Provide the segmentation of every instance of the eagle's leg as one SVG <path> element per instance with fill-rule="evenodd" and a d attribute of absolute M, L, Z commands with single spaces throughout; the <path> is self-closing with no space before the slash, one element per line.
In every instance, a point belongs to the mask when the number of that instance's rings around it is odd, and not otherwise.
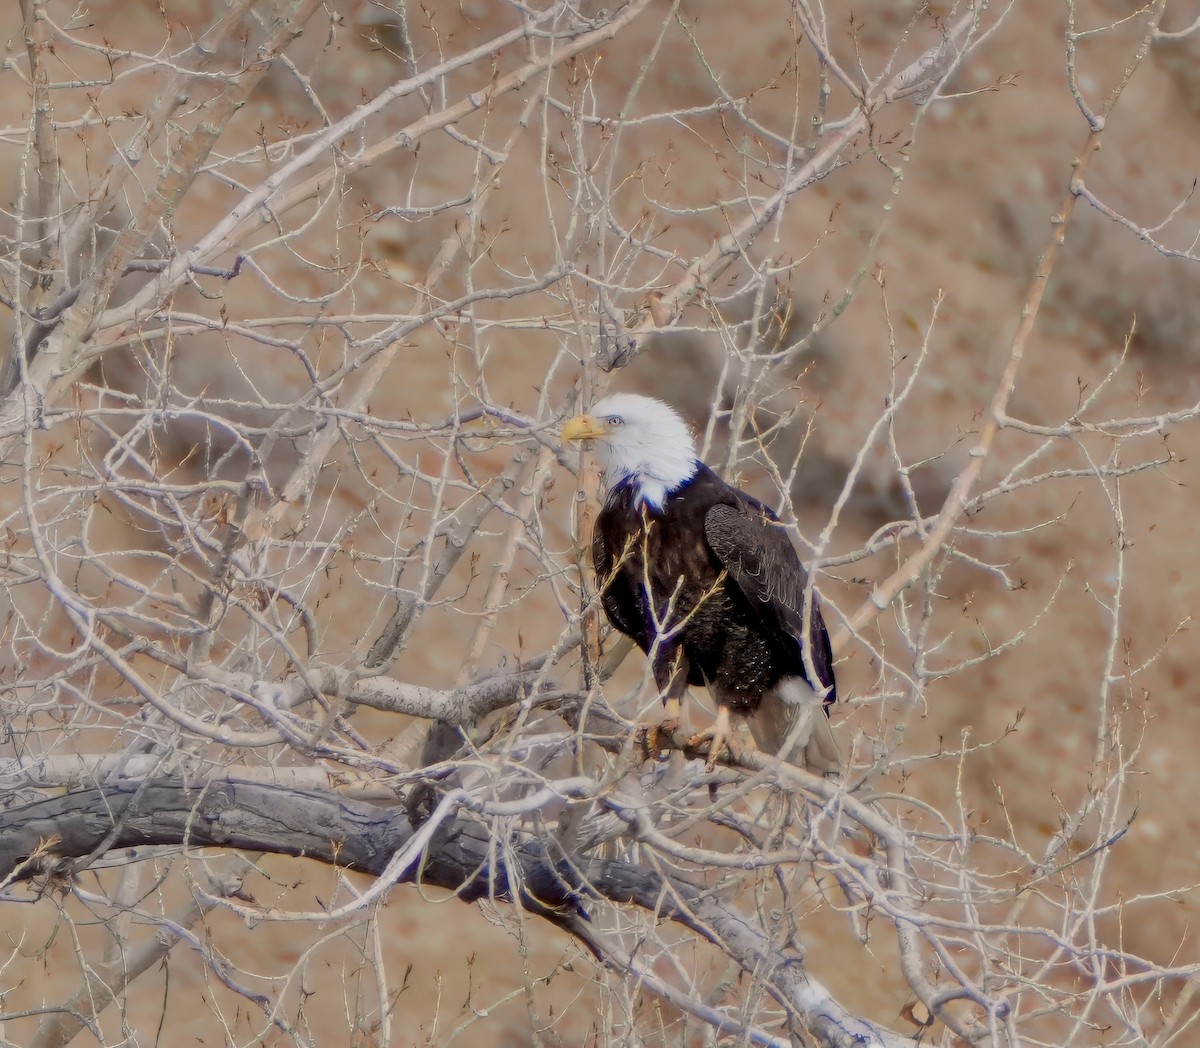
<path fill-rule="evenodd" d="M 716 720 L 712 727 L 695 734 L 688 741 L 688 748 L 697 748 L 707 740 L 709 746 L 706 767 L 710 772 L 721 757 L 726 755 L 736 761 L 740 754 L 740 748 L 735 741 L 731 721 L 730 707 L 718 703 L 718 711 Z"/>
<path fill-rule="evenodd" d="M 680 727 L 682 704 L 679 696 L 669 695 L 664 700 L 665 713 L 658 730 L 670 736 Z"/>
<path fill-rule="evenodd" d="M 682 696 L 686 690 L 688 673 L 680 655 L 674 662 L 673 671 L 665 687 L 661 689 L 665 711 L 665 715 L 658 725 L 649 725 L 645 730 L 644 741 L 647 755 L 664 762 L 669 756 L 672 736 L 679 729 L 681 722 Z"/>

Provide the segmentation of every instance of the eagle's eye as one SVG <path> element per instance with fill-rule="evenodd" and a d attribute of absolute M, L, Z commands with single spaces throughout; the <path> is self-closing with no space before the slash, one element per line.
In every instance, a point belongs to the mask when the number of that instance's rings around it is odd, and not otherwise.
<path fill-rule="evenodd" d="M 611 428 L 617 428 L 624 424 L 624 420 L 621 416 L 615 415 L 606 417 L 605 422 Z"/>

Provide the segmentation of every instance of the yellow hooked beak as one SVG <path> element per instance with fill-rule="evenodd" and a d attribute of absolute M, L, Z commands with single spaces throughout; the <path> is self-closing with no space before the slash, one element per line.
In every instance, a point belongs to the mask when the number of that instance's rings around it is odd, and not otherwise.
<path fill-rule="evenodd" d="M 577 441 L 601 438 L 607 436 L 607 430 L 591 416 L 587 414 L 582 414 L 569 419 L 564 425 L 561 431 L 561 439 L 565 441 Z"/>

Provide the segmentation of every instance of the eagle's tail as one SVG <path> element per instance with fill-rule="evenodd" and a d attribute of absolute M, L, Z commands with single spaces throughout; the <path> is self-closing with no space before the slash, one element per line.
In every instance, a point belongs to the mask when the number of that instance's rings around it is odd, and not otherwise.
<path fill-rule="evenodd" d="M 760 750 L 803 765 L 817 774 L 840 772 L 842 767 L 841 755 L 820 698 L 802 677 L 785 678 L 774 688 L 764 693 L 759 707 L 749 719 L 750 728 Z"/>

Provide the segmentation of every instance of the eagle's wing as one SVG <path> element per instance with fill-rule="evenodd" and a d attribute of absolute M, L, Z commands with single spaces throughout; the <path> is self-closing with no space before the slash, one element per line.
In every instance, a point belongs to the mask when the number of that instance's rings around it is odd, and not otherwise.
<path fill-rule="evenodd" d="M 626 551 L 612 549 L 600 521 L 597 521 L 592 540 L 592 554 L 597 586 L 601 588 L 601 603 L 611 623 L 621 632 L 637 641 L 644 648 L 648 647 L 647 629 L 641 609 L 642 600 L 630 585 L 626 572 L 617 564 Z"/>
<path fill-rule="evenodd" d="M 770 509 L 744 495 L 738 505 L 716 504 L 705 515 L 705 536 L 714 555 L 728 574 L 729 580 L 738 587 L 754 607 L 759 608 L 765 620 L 800 642 L 804 629 L 804 600 L 808 576 L 782 524 Z M 810 658 L 818 679 L 818 688 L 830 688 L 825 700 L 827 704 L 835 701 L 832 649 L 818 602 L 813 598 L 809 635 Z"/>

